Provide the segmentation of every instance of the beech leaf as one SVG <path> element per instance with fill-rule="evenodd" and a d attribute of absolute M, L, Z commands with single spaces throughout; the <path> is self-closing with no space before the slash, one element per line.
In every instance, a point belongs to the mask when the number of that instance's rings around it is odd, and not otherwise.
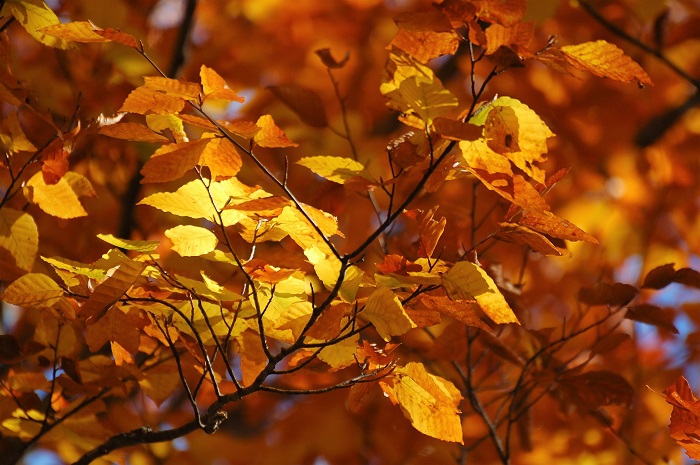
<path fill-rule="evenodd" d="M 216 236 L 209 230 L 202 227 L 190 225 L 180 225 L 165 231 L 165 235 L 173 242 L 172 250 L 183 256 L 199 256 L 213 251 L 218 243 Z"/>
<path fill-rule="evenodd" d="M 374 292 L 368 298 L 362 313 L 365 317 L 371 321 L 379 334 L 384 340 L 389 341 L 392 336 L 398 336 L 404 334 L 416 326 L 405 311 L 401 302 L 394 292 L 387 288 L 379 285 Z"/>
<path fill-rule="evenodd" d="M 641 66 L 629 57 L 615 45 L 602 40 L 598 40 L 580 44 L 561 47 L 561 51 L 568 62 L 577 69 L 587 71 L 599 77 L 605 77 L 624 82 L 637 81 L 642 84 L 654 85 L 651 79 Z"/>
<path fill-rule="evenodd" d="M 28 273 L 14 281 L 6 288 L 2 294 L 2 300 L 14 305 L 32 308 L 43 308 L 53 306 L 63 295 L 63 291 L 53 279 L 41 273 Z"/>
<path fill-rule="evenodd" d="M 31 270 L 38 252 L 39 240 L 39 236 L 37 226 L 32 216 L 25 212 L 6 207 L 0 208 L 0 248 L 6 250 L 14 258 L 15 264 L 18 268 L 27 271 Z"/>

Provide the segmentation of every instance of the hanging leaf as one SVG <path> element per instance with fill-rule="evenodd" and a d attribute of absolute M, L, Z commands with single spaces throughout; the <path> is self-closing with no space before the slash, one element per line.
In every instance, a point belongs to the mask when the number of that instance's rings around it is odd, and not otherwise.
<path fill-rule="evenodd" d="M 208 229 L 201 227 L 189 225 L 180 225 L 166 230 L 164 234 L 173 242 L 172 250 L 183 256 L 199 256 L 213 251 L 218 243 L 216 236 Z"/>
<path fill-rule="evenodd" d="M 276 125 L 270 115 L 262 115 L 256 123 L 259 130 L 254 136 L 253 139 L 256 144 L 262 147 L 274 148 L 297 147 L 297 144 L 289 140 L 282 130 L 278 127 Z"/>
<path fill-rule="evenodd" d="M 300 117 L 303 122 L 312 127 L 319 128 L 327 127 L 328 123 L 323 102 L 319 96 L 315 92 L 299 86 L 293 85 L 285 85 L 281 86 L 271 86 L 267 88 L 279 99 Z"/>
<path fill-rule="evenodd" d="M 446 441 L 463 443 L 463 435 L 460 417 L 459 405 L 462 397 L 453 384 L 446 380 L 437 376 L 429 374 L 422 363 L 411 362 L 404 367 L 397 367 L 388 379 L 380 381 L 380 386 L 392 402 L 399 405 L 404 415 L 418 431 L 429 436 Z"/>
<path fill-rule="evenodd" d="M 61 49 L 68 49 L 71 45 L 65 40 L 45 34 L 42 30 L 47 27 L 61 24 L 60 20 L 52 10 L 41 0 L 6 0 L 5 4 L 19 24 L 34 38 L 45 45 Z"/>
<path fill-rule="evenodd" d="M 246 100 L 229 88 L 224 79 L 214 70 L 204 65 L 202 65 L 200 69 L 200 77 L 204 95 L 204 100 L 209 98 L 216 99 L 226 100 L 230 102 L 234 101 L 237 102 L 242 103 Z"/>
<path fill-rule="evenodd" d="M 55 184 L 46 185 L 42 173 L 36 173 L 27 183 L 24 189 L 24 194 L 28 201 L 37 205 L 46 213 L 59 218 L 68 219 L 86 216 L 88 215 L 79 199 L 81 197 L 92 197 L 96 194 L 90 182 L 83 176 L 74 172 L 68 172 Z"/>
<path fill-rule="evenodd" d="M 416 326 L 405 311 L 398 297 L 389 288 L 378 286 L 376 290 L 369 296 L 362 314 L 371 321 L 379 334 L 384 340 L 389 341 L 392 336 L 398 336 L 404 334 Z"/>
<path fill-rule="evenodd" d="M 297 163 L 309 169 L 318 175 L 328 180 L 339 184 L 343 184 L 352 179 L 357 177 L 370 178 L 362 164 L 350 158 L 327 156 L 315 156 L 313 157 L 307 157 L 300 159 Z"/>
<path fill-rule="evenodd" d="M 39 241 L 39 236 L 37 226 L 32 216 L 27 213 L 3 206 L 0 210 L 0 247 L 8 252 L 14 259 L 14 264 L 19 268 L 26 271 L 31 271 L 38 251 Z"/>
<path fill-rule="evenodd" d="M 690 458 L 696 460 L 700 459 L 700 444 L 697 437 L 700 436 L 700 402 L 694 395 L 685 377 L 680 376 L 675 383 L 664 390 L 666 397 L 666 402 L 673 406 L 669 428 L 671 437 L 681 446 L 685 449 Z"/>
<path fill-rule="evenodd" d="M 12 282 L 2 293 L 2 300 L 13 305 L 21 306 L 31 308 L 41 308 L 50 307 L 60 300 L 63 295 L 63 291 L 53 279 L 41 273 L 29 273 Z"/>
<path fill-rule="evenodd" d="M 156 183 L 172 181 L 180 178 L 197 165 L 210 139 L 200 139 L 191 142 L 187 142 L 165 145 L 158 149 L 144 165 L 141 171 L 143 178 L 140 183 Z"/>
<path fill-rule="evenodd" d="M 454 54 L 459 46 L 459 37 L 454 31 L 448 19 L 439 11 L 432 12 L 421 12 L 417 13 L 411 12 L 400 14 L 393 19 L 400 29 L 390 45 L 399 48 L 423 63 L 443 55 Z"/>

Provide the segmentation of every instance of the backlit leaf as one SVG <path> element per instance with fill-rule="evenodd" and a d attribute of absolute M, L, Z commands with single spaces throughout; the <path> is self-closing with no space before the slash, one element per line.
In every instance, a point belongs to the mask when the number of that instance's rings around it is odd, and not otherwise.
<path fill-rule="evenodd" d="M 473 0 L 472 3 L 477 9 L 476 13 L 478 18 L 484 21 L 500 24 L 504 26 L 513 26 L 521 21 L 526 12 L 526 0 Z"/>
<path fill-rule="evenodd" d="M 241 157 L 234 145 L 226 138 L 216 137 L 211 139 L 201 154 L 198 164 L 209 167 L 213 181 L 234 176 L 239 172 L 242 165 Z"/>
<path fill-rule="evenodd" d="M 454 300 L 475 300 L 481 308 L 494 322 L 499 324 L 512 323 L 520 323 L 493 280 L 481 267 L 470 262 L 462 261 L 454 265 L 443 277 L 443 285 L 449 297 Z"/>
<path fill-rule="evenodd" d="M 124 257 L 119 263 L 107 273 L 106 279 L 97 285 L 87 301 L 80 307 L 80 315 L 93 321 L 98 320 L 127 292 L 140 276 L 146 265 L 141 262 L 134 261 Z"/>
<path fill-rule="evenodd" d="M 155 252 L 161 241 L 149 241 L 129 240 L 117 238 L 110 234 L 97 234 L 98 238 L 109 244 L 122 249 L 137 251 L 143 253 L 150 253 Z"/>
<path fill-rule="evenodd" d="M 116 307 L 111 307 L 104 316 L 92 324 L 87 325 L 86 330 L 86 341 L 90 349 L 93 353 L 98 351 L 102 346 L 108 342 L 116 342 L 128 352 L 134 354 L 138 351 L 140 336 L 139 330 L 122 310 Z"/>
<path fill-rule="evenodd" d="M 328 123 L 323 102 L 319 96 L 314 92 L 305 88 L 294 85 L 284 85 L 282 86 L 271 86 L 267 88 L 279 99 L 300 117 L 302 121 L 312 127 L 321 128 L 326 127 Z"/>
<path fill-rule="evenodd" d="M 181 381 L 178 375 L 178 369 L 176 363 L 172 360 L 167 360 L 144 371 L 144 377 L 139 380 L 139 385 L 142 391 L 159 406 L 172 395 L 179 386 L 181 386 Z"/>
<path fill-rule="evenodd" d="M 553 214 L 547 211 L 534 212 L 530 210 L 518 220 L 518 224 L 522 225 L 539 232 L 557 238 L 572 241 L 584 241 L 595 244 L 599 244 L 596 238 L 582 230 L 572 223 Z"/>
<path fill-rule="evenodd" d="M 256 145 L 263 147 L 273 148 L 296 147 L 299 145 L 289 140 L 285 134 L 274 122 L 270 115 L 263 115 L 257 120 L 256 124 L 259 130 L 254 136 L 253 139 Z"/>
<path fill-rule="evenodd" d="M 78 197 L 92 197 L 96 194 L 90 182 L 80 174 L 73 172 L 68 172 L 55 184 L 46 185 L 42 173 L 36 173 L 27 183 L 24 189 L 25 196 L 29 202 L 36 204 L 45 212 L 55 217 L 69 219 L 88 215 Z"/>
<path fill-rule="evenodd" d="M 685 449 L 689 457 L 696 460 L 700 459 L 700 445 L 697 438 L 700 433 L 700 402 L 694 395 L 685 377 L 680 376 L 675 383 L 664 390 L 666 397 L 666 401 L 673 406 L 669 428 L 671 437 L 680 445 Z"/>
<path fill-rule="evenodd" d="M 437 376 L 429 374 L 422 363 L 412 362 L 403 367 L 397 367 L 393 372 L 391 377 L 380 382 L 380 386 L 393 402 L 399 405 L 405 416 L 418 431 L 429 436 L 446 441 L 463 443 L 463 435 L 459 407 L 462 397 L 453 384 L 446 380 Z"/>
<path fill-rule="evenodd" d="M 398 336 L 404 334 L 416 326 L 405 311 L 398 297 L 390 289 L 380 286 L 368 297 L 362 315 L 371 321 L 379 334 L 384 340 L 389 341 L 392 336 Z"/>
<path fill-rule="evenodd" d="M 158 76 L 145 76 L 144 79 L 145 82 L 144 87 L 160 92 L 164 93 L 170 96 L 175 96 L 185 100 L 196 101 L 199 99 L 202 90 L 199 84 L 195 83 Z"/>
<path fill-rule="evenodd" d="M 99 133 L 110 137 L 135 141 L 169 143 L 173 141 L 164 136 L 155 132 L 151 129 L 141 124 L 129 122 L 122 123 L 118 123 L 101 127 Z"/>
<path fill-rule="evenodd" d="M 64 40 L 85 43 L 92 43 L 109 42 L 110 40 L 97 33 L 95 27 L 89 21 L 76 21 L 68 23 L 55 25 L 43 28 L 41 32 L 49 36 Z"/>
<path fill-rule="evenodd" d="M 134 113 L 146 115 L 147 114 L 161 114 L 178 113 L 184 108 L 185 102 L 182 98 L 164 92 L 160 92 L 146 86 L 142 86 L 135 89 L 129 94 L 121 107 L 118 111 Z"/>
<path fill-rule="evenodd" d="M 60 20 L 52 10 L 41 0 L 7 0 L 5 3 L 14 17 L 30 35 L 43 44 L 60 49 L 65 49 L 69 48 L 69 43 L 62 39 L 50 36 L 40 31 L 44 28 L 60 24 Z"/>
<path fill-rule="evenodd" d="M 143 176 L 142 183 L 150 183 L 167 182 L 181 178 L 188 171 L 194 168 L 198 163 L 202 154 L 210 140 L 208 139 L 200 139 L 191 142 L 187 142 L 165 145 L 155 151 L 142 168 L 141 173 Z"/>
<path fill-rule="evenodd" d="M 599 40 L 575 45 L 561 47 L 561 51 L 568 62 L 578 69 L 590 72 L 596 76 L 608 78 L 624 82 L 630 82 L 637 81 L 643 84 L 654 85 L 648 75 L 639 65 L 616 46 L 603 40 Z"/>
<path fill-rule="evenodd" d="M 342 184 L 355 177 L 368 177 L 362 164 L 350 158 L 329 156 L 315 156 L 313 157 L 307 157 L 300 159 L 297 163 L 308 168 L 316 174 L 330 181 Z"/>
<path fill-rule="evenodd" d="M 165 231 L 165 235 L 173 242 L 172 250 L 183 256 L 199 256 L 213 251 L 218 243 L 216 236 L 209 230 L 205 228 L 191 225 L 180 225 Z"/>
<path fill-rule="evenodd" d="M 28 140 L 20 125 L 18 117 L 16 112 L 9 112 L 0 122 L 0 141 L 10 152 L 15 153 L 23 151 L 34 151 L 38 149 Z"/>
<path fill-rule="evenodd" d="M 499 24 L 493 24 L 487 28 L 485 32 L 487 43 L 486 54 L 490 55 L 496 52 L 502 46 L 508 46 L 513 45 L 526 47 L 533 37 L 534 31 L 534 23 L 530 22 L 521 23 L 519 22 L 510 27 L 505 27 Z"/>
<path fill-rule="evenodd" d="M 553 255 L 557 256 L 568 255 L 568 250 L 556 246 L 546 237 L 540 233 L 522 225 L 510 223 L 499 223 L 499 230 L 494 237 L 502 241 L 525 245 L 534 251 L 544 255 Z"/>
<path fill-rule="evenodd" d="M 242 103 L 245 99 L 237 94 L 229 88 L 224 79 L 214 70 L 206 66 L 202 65 L 200 69 L 200 77 L 204 95 L 204 99 L 211 98 L 237 102 Z"/>
<path fill-rule="evenodd" d="M 63 295 L 63 291 L 53 279 L 41 273 L 29 273 L 14 281 L 6 288 L 2 294 L 2 300 L 14 305 L 33 308 L 40 308 L 49 307 L 55 304 Z"/>
<path fill-rule="evenodd" d="M 0 248 L 5 249 L 14 259 L 15 265 L 19 268 L 29 272 L 32 268 L 38 251 L 39 239 L 37 226 L 32 216 L 25 212 L 6 207 L 0 208 Z"/>

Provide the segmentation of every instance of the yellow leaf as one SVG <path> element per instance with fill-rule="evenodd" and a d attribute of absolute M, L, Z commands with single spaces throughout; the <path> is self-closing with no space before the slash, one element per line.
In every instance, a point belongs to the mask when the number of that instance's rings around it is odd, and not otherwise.
<path fill-rule="evenodd" d="M 482 268 L 470 262 L 461 261 L 454 265 L 443 277 L 443 285 L 449 297 L 454 300 L 475 300 L 486 314 L 496 323 L 500 324 L 511 323 L 519 323 L 517 318 L 492 279 Z"/>
<path fill-rule="evenodd" d="M 149 241 L 129 240 L 117 238 L 110 234 L 97 234 L 98 238 L 111 245 L 127 250 L 137 251 L 143 253 L 150 253 L 155 252 L 160 243 L 159 241 Z"/>
<path fill-rule="evenodd" d="M 28 181 L 24 189 L 24 194 L 28 201 L 37 205 L 45 212 L 53 216 L 66 219 L 88 216 L 79 200 L 83 196 L 91 197 L 96 195 L 91 183 L 83 176 L 74 172 L 68 172 L 55 184 L 46 185 L 41 172 L 38 172 Z"/>
<path fill-rule="evenodd" d="M 361 314 L 371 321 L 379 334 L 386 341 L 390 340 L 392 336 L 398 336 L 404 334 L 416 326 L 405 311 L 398 297 L 390 289 L 380 286 L 368 297 L 364 310 Z"/>
<path fill-rule="evenodd" d="M 257 120 L 256 124 L 259 129 L 259 131 L 255 134 L 253 139 L 256 145 L 263 147 L 273 148 L 296 147 L 299 145 L 289 140 L 285 134 L 274 122 L 270 115 L 263 115 Z"/>
<path fill-rule="evenodd" d="M 351 337 L 349 337 L 333 344 L 325 347 L 319 352 L 318 357 L 320 360 L 326 363 L 331 367 L 331 371 L 336 371 L 352 365 L 356 363 L 356 352 L 359 341 L 359 334 L 356 334 Z"/>
<path fill-rule="evenodd" d="M 86 318 L 91 318 L 94 320 L 99 320 L 109 308 L 117 302 L 131 287 L 141 275 L 146 266 L 144 263 L 135 261 L 124 257 L 120 260 L 118 265 L 108 271 L 106 279 L 98 284 L 89 298 L 80 309 L 80 315 Z"/>
<path fill-rule="evenodd" d="M 237 94 L 229 88 L 225 81 L 217 72 L 212 69 L 202 65 L 200 69 L 200 77 L 204 95 L 204 99 L 210 98 L 230 101 L 234 101 L 242 103 L 245 99 Z"/>
<path fill-rule="evenodd" d="M 188 138 L 184 130 L 183 120 L 174 114 L 166 114 L 162 115 L 154 114 L 150 114 L 145 116 L 147 125 L 152 131 L 161 134 L 167 134 L 169 133 L 176 143 L 188 142 Z"/>
<path fill-rule="evenodd" d="M 141 171 L 143 176 L 142 183 L 151 183 L 166 182 L 178 179 L 183 176 L 188 171 L 197 165 L 204 150 L 210 139 L 201 139 L 190 142 L 165 145 L 158 149 L 144 165 Z"/>
<path fill-rule="evenodd" d="M 325 255 L 332 255 L 328 247 L 315 229 L 298 209 L 290 206 L 284 208 L 282 212 L 277 218 L 275 222 L 277 227 L 286 232 L 304 250 L 310 249 L 315 247 L 320 249 Z M 338 233 L 337 223 L 337 219 L 331 215 L 304 204 L 304 209 L 327 238 Z"/>
<path fill-rule="evenodd" d="M 450 113 L 458 104 L 456 97 L 446 90 L 430 68 L 422 64 L 399 49 L 394 49 L 391 53 L 383 76 L 380 88 L 381 93 L 389 99 L 389 106 L 402 112 L 409 114 L 414 113 L 421 118 L 426 125 L 431 125 L 434 118 Z"/>
<path fill-rule="evenodd" d="M 244 386 L 250 385 L 265 367 L 269 361 L 262 347 L 262 343 L 260 335 L 249 329 L 236 338 L 239 346 L 240 358 L 240 365 L 242 377 L 242 381 Z"/>
<path fill-rule="evenodd" d="M 208 167 L 211 173 L 211 179 L 218 180 L 234 176 L 239 172 L 242 165 L 242 161 L 240 156 L 233 144 L 228 139 L 217 137 L 211 139 L 202 153 L 199 162 L 200 165 Z"/>
<path fill-rule="evenodd" d="M 63 291 L 53 279 L 41 273 L 29 273 L 14 281 L 6 288 L 2 295 L 2 300 L 14 305 L 33 308 L 40 308 L 49 307 L 55 304 L 63 295 Z"/>
<path fill-rule="evenodd" d="M 484 126 L 483 134 L 487 141 L 488 146 L 495 152 L 503 155 L 509 159 L 518 167 L 540 184 L 544 184 L 545 178 L 545 172 L 533 163 L 546 162 L 547 139 L 555 136 L 536 113 L 524 104 L 517 100 L 509 97 L 500 97 L 482 107 L 475 117 L 471 119 L 470 123 Z"/>
<path fill-rule="evenodd" d="M 432 273 L 424 272 L 410 272 L 406 275 L 392 273 L 379 275 L 380 274 L 375 274 L 375 282 L 379 285 L 392 289 L 419 286 L 417 285 L 426 286 L 442 285 L 442 281 L 440 277 Z"/>
<path fill-rule="evenodd" d="M 15 153 L 23 151 L 37 151 L 36 147 L 29 141 L 21 127 L 17 116 L 17 112 L 11 110 L 0 124 L 0 140 L 11 153 Z"/>
<path fill-rule="evenodd" d="M 380 386 L 393 402 L 398 404 L 405 416 L 418 431 L 431 437 L 446 441 L 463 443 L 463 434 L 460 416 L 459 405 L 462 397 L 453 384 L 446 380 L 437 376 L 429 374 L 422 363 L 411 362 L 404 367 L 397 367 L 389 378 L 380 382 Z"/>
<path fill-rule="evenodd" d="M 151 129 L 141 124 L 129 122 L 118 123 L 101 127 L 99 131 L 100 134 L 115 138 L 135 141 L 169 143 L 172 141 L 164 136 L 155 132 Z"/>
<path fill-rule="evenodd" d="M 309 169 L 318 175 L 330 181 L 342 184 L 355 177 L 363 177 L 366 179 L 371 179 L 365 171 L 365 167 L 361 163 L 349 158 L 344 157 L 324 156 L 316 156 L 312 157 L 307 157 L 300 159 L 297 163 Z"/>
<path fill-rule="evenodd" d="M 21 408 L 17 408 L 12 414 L 12 417 L 2 421 L 2 427 L 21 439 L 30 440 L 38 436 L 42 429 L 42 421 L 45 415 L 37 410 L 32 409 L 27 411 Z"/>
<path fill-rule="evenodd" d="M 172 250 L 183 256 L 199 256 L 213 251 L 218 243 L 216 236 L 209 230 L 205 228 L 191 225 L 180 225 L 165 231 L 165 235 L 173 242 Z"/>
<path fill-rule="evenodd" d="M 51 26 L 60 24 L 60 20 L 50 8 L 41 0 L 7 0 L 6 4 L 15 18 L 24 28 L 30 35 L 43 44 L 60 49 L 65 49 L 69 48 L 70 44 L 64 40 L 44 34 L 41 29 Z"/>
<path fill-rule="evenodd" d="M 93 43 L 110 42 L 110 40 L 97 33 L 97 30 L 93 24 L 87 21 L 77 21 L 68 23 L 55 25 L 43 28 L 41 32 L 49 36 L 68 41 L 87 43 Z"/>
<path fill-rule="evenodd" d="M 184 107 L 185 102 L 182 98 L 152 89 L 145 86 L 141 86 L 130 92 L 120 109 L 119 112 L 127 112 L 141 114 L 162 114 L 179 113 Z"/>
<path fill-rule="evenodd" d="M 38 250 L 39 240 L 37 226 L 30 214 L 10 208 L 4 207 L 0 209 L 0 248 L 7 250 L 14 259 L 17 267 L 27 271 L 31 270 L 35 260 Z"/>
<path fill-rule="evenodd" d="M 314 267 L 314 271 L 326 288 L 330 290 L 334 288 L 339 278 L 341 266 L 340 260 L 332 254 L 326 255 L 317 248 L 313 248 L 305 250 L 305 254 Z M 364 276 L 364 271 L 353 265 L 346 270 L 343 282 L 340 288 L 339 294 L 342 299 L 347 302 L 353 302 Z"/>
<path fill-rule="evenodd" d="M 603 40 L 599 40 L 575 45 L 561 47 L 561 51 L 567 61 L 573 66 L 578 69 L 590 72 L 595 75 L 625 82 L 637 81 L 643 84 L 654 85 L 648 75 L 639 65 L 616 46 Z"/>

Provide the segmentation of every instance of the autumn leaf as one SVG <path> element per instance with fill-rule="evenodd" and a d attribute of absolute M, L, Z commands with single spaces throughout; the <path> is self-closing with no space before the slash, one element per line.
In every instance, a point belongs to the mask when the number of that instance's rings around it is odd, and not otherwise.
<path fill-rule="evenodd" d="M 483 21 L 499 24 L 503 26 L 512 26 L 520 22 L 525 14 L 527 6 L 525 0 L 511 0 L 507 1 L 497 0 L 474 0 L 471 2 L 476 8 L 476 16 Z"/>
<path fill-rule="evenodd" d="M 13 258 L 16 266 L 26 271 L 30 271 L 33 265 L 38 251 L 39 243 L 39 236 L 37 226 L 32 216 L 27 213 L 3 206 L 0 210 L 0 247 L 8 252 Z"/>
<path fill-rule="evenodd" d="M 259 130 L 253 138 L 254 142 L 261 147 L 274 148 L 297 147 L 297 144 L 289 140 L 285 134 L 274 122 L 270 115 L 263 115 L 257 120 L 256 124 Z"/>
<path fill-rule="evenodd" d="M 533 38 L 534 30 L 534 23 L 530 22 L 523 23 L 519 22 L 510 27 L 505 27 L 499 24 L 493 24 L 488 27 L 485 32 L 487 43 L 487 47 L 485 51 L 486 55 L 491 55 L 497 51 L 501 46 L 515 46 L 516 50 L 520 50 L 528 45 Z"/>
<path fill-rule="evenodd" d="M 172 360 L 167 360 L 162 363 L 145 370 L 143 378 L 139 380 L 139 386 L 142 391 L 159 406 L 169 398 L 181 384 L 178 374 L 177 364 Z"/>
<path fill-rule="evenodd" d="M 49 36 L 68 41 L 87 43 L 94 43 L 109 42 L 110 40 L 97 33 L 97 28 L 91 23 L 87 21 L 76 21 L 63 24 L 58 24 L 41 29 L 41 33 L 45 34 Z"/>
<path fill-rule="evenodd" d="M 172 181 L 181 178 L 188 171 L 198 164 L 201 157 L 210 141 L 209 139 L 201 139 L 190 142 L 165 145 L 155 151 L 142 168 L 141 173 L 143 176 L 142 183 L 155 183 Z"/>
<path fill-rule="evenodd" d="M 465 300 L 475 300 L 487 316 L 497 324 L 520 323 L 493 280 L 481 267 L 470 262 L 461 261 L 457 263 L 442 277 L 445 290 L 450 298 L 456 301 Z"/>
<path fill-rule="evenodd" d="M 70 47 L 69 43 L 62 39 L 45 34 L 42 30 L 47 27 L 60 24 L 60 20 L 52 10 L 41 0 L 7 0 L 5 4 L 19 24 L 34 38 L 45 45 L 61 49 L 66 49 Z"/>
<path fill-rule="evenodd" d="M 459 38 L 453 30 L 449 21 L 440 11 L 415 13 L 411 12 L 401 14 L 393 18 L 400 30 L 389 45 L 399 48 L 423 63 L 440 56 L 455 53 L 459 44 Z"/>
<path fill-rule="evenodd" d="M 200 77 L 204 96 L 204 100 L 211 98 L 237 102 L 241 103 L 246 100 L 229 88 L 224 79 L 214 70 L 204 65 L 202 65 L 200 69 Z"/>
<path fill-rule="evenodd" d="M 429 436 L 446 441 L 463 443 L 463 435 L 458 406 L 463 398 L 453 384 L 446 380 L 437 376 L 429 374 L 422 363 L 412 362 L 403 367 L 397 367 L 393 372 L 391 377 L 384 381 L 380 381 L 380 386 L 392 402 L 400 406 L 404 415 L 418 431 Z"/>
<path fill-rule="evenodd" d="M 561 51 L 566 61 L 576 68 L 582 70 L 587 71 L 599 77 L 605 77 L 624 82 L 630 82 L 637 81 L 642 84 L 654 85 L 648 75 L 639 65 L 616 46 L 603 40 L 599 40 L 575 45 L 561 47 Z"/>
<path fill-rule="evenodd" d="M 98 234 L 97 237 L 107 243 L 116 247 L 127 250 L 137 251 L 143 253 L 150 253 L 155 252 L 161 241 L 151 241 L 129 240 L 117 238 L 110 234 Z"/>
<path fill-rule="evenodd" d="M 144 115 L 149 114 L 164 114 L 179 113 L 184 108 L 185 100 L 175 95 L 172 95 L 166 92 L 161 92 L 145 86 L 142 86 L 135 89 L 129 94 L 121 107 L 118 111 L 121 112 L 135 113 Z"/>
<path fill-rule="evenodd" d="M 164 234 L 173 242 L 172 250 L 183 256 L 199 256 L 213 251 L 218 243 L 216 236 L 209 230 L 202 227 L 190 225 L 180 225 L 166 230 Z"/>
<path fill-rule="evenodd" d="M 87 325 L 86 330 L 86 341 L 91 351 L 96 352 L 107 342 L 116 342 L 129 353 L 134 354 L 138 351 L 140 336 L 139 329 L 133 323 L 122 309 L 115 307 L 111 307 L 104 316 L 92 324 Z"/>
<path fill-rule="evenodd" d="M 9 112 L 5 117 L 0 120 L 0 141 L 11 153 L 15 153 L 25 151 L 33 151 L 37 150 L 35 146 L 28 139 L 21 126 L 16 112 Z"/>
<path fill-rule="evenodd" d="M 32 308 L 43 308 L 53 306 L 63 295 L 63 291 L 53 279 L 41 273 L 29 273 L 12 282 L 2 293 L 2 300 L 14 305 Z"/>
<path fill-rule="evenodd" d="M 379 334 L 384 340 L 389 341 L 392 336 L 398 336 L 404 334 L 416 326 L 415 324 L 406 313 L 401 302 L 394 292 L 387 288 L 379 285 L 376 290 L 369 296 L 362 314 L 371 321 Z"/>
<path fill-rule="evenodd" d="M 499 230 L 494 237 L 500 240 L 517 244 L 525 245 L 534 251 L 544 255 L 554 255 L 558 256 L 569 255 L 568 251 L 553 244 L 547 237 L 540 233 L 520 224 L 506 223 L 499 223 Z"/>
<path fill-rule="evenodd" d="M 666 308 L 661 308 L 654 305 L 646 304 L 640 304 L 628 308 L 624 318 L 631 320 L 655 326 L 675 334 L 679 334 L 678 330 L 674 324 L 675 314 L 672 309 Z"/>
<path fill-rule="evenodd" d="M 327 156 L 317 156 L 313 157 L 307 157 L 300 159 L 297 163 L 309 169 L 318 175 L 328 180 L 339 184 L 343 184 L 352 179 L 358 177 L 369 179 L 369 175 L 365 171 L 365 167 L 360 163 L 350 158 Z"/>
<path fill-rule="evenodd" d="M 619 307 L 627 305 L 637 294 L 638 290 L 633 286 L 622 283 L 606 284 L 608 283 L 599 283 L 591 288 L 581 288 L 578 295 L 578 299 L 583 303 L 589 305 L 607 305 Z"/>
<path fill-rule="evenodd" d="M 209 168 L 213 180 L 219 180 L 234 176 L 240 171 L 242 164 L 242 160 L 237 150 L 234 146 L 228 139 L 219 137 L 214 137 L 207 144 L 200 156 L 199 164 Z"/>
<path fill-rule="evenodd" d="M 125 122 L 123 123 L 118 123 L 101 127 L 99 133 L 110 137 L 135 141 L 162 143 L 170 143 L 172 141 L 166 137 L 139 123 Z"/>
<path fill-rule="evenodd" d="M 666 401 L 673 406 L 669 428 L 671 437 L 680 445 L 685 449 L 691 459 L 700 459 L 700 444 L 698 444 L 698 437 L 700 430 L 700 403 L 693 393 L 685 377 L 680 376 L 675 383 L 664 390 Z"/>
<path fill-rule="evenodd" d="M 92 197 L 96 194 L 89 180 L 76 172 L 68 172 L 55 184 L 46 184 L 42 173 L 36 173 L 27 183 L 24 189 L 24 194 L 28 201 L 37 205 L 46 213 L 59 218 L 68 219 L 86 216 L 88 215 L 79 199 L 81 197 Z"/>
<path fill-rule="evenodd" d="M 108 271 L 106 279 L 98 284 L 88 299 L 80 308 L 80 315 L 87 319 L 90 318 L 93 322 L 98 320 L 127 292 L 140 276 L 146 265 L 141 262 L 134 261 L 124 257 L 117 266 Z"/>
<path fill-rule="evenodd" d="M 325 128 L 328 124 L 325 110 L 322 99 L 314 92 L 308 89 L 294 85 L 284 85 L 280 86 L 271 86 L 267 88 L 286 105 L 299 116 L 302 121 L 312 127 L 319 128 Z"/>
<path fill-rule="evenodd" d="M 418 251 L 418 257 L 432 257 L 438 242 L 444 231 L 446 226 L 446 218 L 442 218 L 438 220 L 433 219 L 438 207 L 439 206 L 435 206 L 428 211 L 407 212 L 411 217 L 415 218 L 418 224 L 420 239 L 420 245 Z"/>
<path fill-rule="evenodd" d="M 335 60 L 332 55 L 329 48 L 323 48 L 315 51 L 315 52 L 325 66 L 330 69 L 338 69 L 344 67 L 348 61 L 350 57 L 349 53 L 346 53 L 345 57 L 340 61 Z"/>

